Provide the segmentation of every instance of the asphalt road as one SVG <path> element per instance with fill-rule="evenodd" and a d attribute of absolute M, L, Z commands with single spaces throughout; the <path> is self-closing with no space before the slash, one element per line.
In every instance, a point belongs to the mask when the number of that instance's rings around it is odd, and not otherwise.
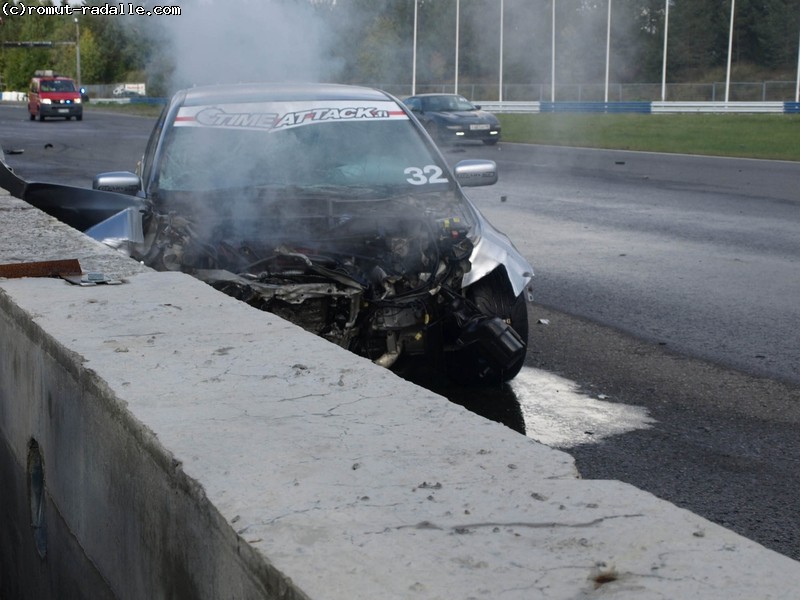
<path fill-rule="evenodd" d="M 445 152 L 451 163 L 467 157 L 490 157 L 499 163 L 501 182 L 494 187 L 473 189 L 469 193 L 494 224 L 508 233 L 536 268 L 536 302 L 531 308 L 532 327 L 528 365 L 573 380 L 587 398 L 647 412 L 651 425 L 601 439 L 592 426 L 580 432 L 587 441 L 568 446 L 584 478 L 615 478 L 642 488 L 796 559 L 800 559 L 800 437 L 800 301 L 800 203 L 796 190 L 800 175 L 799 164 L 500 144 L 494 148 L 467 144 Z M 134 168 L 154 120 L 87 111 L 83 121 L 29 122 L 23 107 L 0 105 L 0 139 L 8 163 L 25 179 L 89 186 L 94 173 Z M 543 393 L 541 379 L 521 377 L 513 385 L 477 393 L 450 385 L 437 388 L 451 399 L 532 437 L 542 409 L 527 406 L 525 397 Z M 560 410 L 556 393 L 549 409 Z"/>
<path fill-rule="evenodd" d="M 91 187 L 94 175 L 105 171 L 133 170 L 144 149 L 155 118 L 145 118 L 119 114 L 99 113 L 86 109 L 84 119 L 81 123 L 74 120 L 50 119 L 43 122 L 29 120 L 26 106 L 19 104 L 0 104 L 0 144 L 5 152 L 6 162 L 28 181 L 52 182 L 78 186 Z"/>
<path fill-rule="evenodd" d="M 451 162 L 470 156 L 497 160 L 501 179 L 496 186 L 471 190 L 471 196 L 495 225 L 507 232 L 536 269 L 536 302 L 531 311 L 532 328 L 528 364 L 568 378 L 590 397 L 646 409 L 653 426 L 568 448 L 585 478 L 609 478 L 629 482 L 796 559 L 800 559 L 800 341 L 800 164 L 793 163 L 500 144 L 496 149 L 467 144 L 446 152 Z M 508 408 L 496 417 L 509 419 Z"/>
<path fill-rule="evenodd" d="M 472 192 L 486 214 L 509 235 L 537 269 L 537 301 L 619 329 L 674 350 L 752 373 L 800 384 L 800 167 L 798 163 L 554 148 L 504 144 L 494 152 L 472 147 L 467 152 L 496 158 L 502 178 L 500 185 Z"/>

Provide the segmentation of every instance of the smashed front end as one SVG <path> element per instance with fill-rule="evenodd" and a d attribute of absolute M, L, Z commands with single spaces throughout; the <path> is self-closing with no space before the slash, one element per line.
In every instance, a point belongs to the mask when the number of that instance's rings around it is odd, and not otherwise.
<path fill-rule="evenodd" d="M 491 349 L 496 368 L 502 371 L 524 354 L 525 344 L 503 320 L 484 315 L 462 292 L 463 277 L 471 268 L 473 218 L 452 191 L 426 196 L 424 203 L 411 194 L 365 200 L 334 197 L 343 191 L 297 191 L 288 199 L 285 190 L 235 198 L 217 194 L 171 194 L 171 201 L 155 203 L 145 218 L 144 243 L 135 246 L 133 257 L 158 270 L 176 270 L 189 273 L 221 291 L 262 310 L 269 311 L 385 367 L 394 367 L 401 357 L 422 356 L 444 365 L 445 353 L 479 341 Z M 259 211 L 250 209 L 257 202 Z"/>

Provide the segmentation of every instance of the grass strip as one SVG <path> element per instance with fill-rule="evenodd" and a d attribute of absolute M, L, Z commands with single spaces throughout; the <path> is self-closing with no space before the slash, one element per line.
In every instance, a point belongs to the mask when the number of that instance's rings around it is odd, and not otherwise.
<path fill-rule="evenodd" d="M 504 141 L 537 144 L 724 156 L 800 161 L 800 115 L 772 114 L 596 114 L 574 113 L 542 113 L 538 114 L 498 114 L 502 124 Z"/>
<path fill-rule="evenodd" d="M 84 105 L 84 110 L 104 112 L 118 113 L 148 117 L 158 117 L 164 106 L 163 104 L 129 103 L 95 102 L 93 103 L 88 103 Z"/>

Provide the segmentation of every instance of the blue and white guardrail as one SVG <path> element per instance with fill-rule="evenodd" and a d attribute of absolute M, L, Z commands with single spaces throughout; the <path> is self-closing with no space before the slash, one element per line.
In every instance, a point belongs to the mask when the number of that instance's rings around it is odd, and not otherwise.
<path fill-rule="evenodd" d="M 601 113 L 634 113 L 651 114 L 674 113 L 762 113 L 785 114 L 800 114 L 800 102 L 766 102 L 762 101 L 754 102 L 735 101 L 731 102 L 697 102 L 689 101 L 679 102 L 641 101 L 619 102 L 604 102 L 600 101 L 588 102 L 567 101 L 549 102 L 506 101 L 502 102 L 492 101 L 477 102 L 485 110 L 498 113 L 551 113 L 560 112 Z"/>

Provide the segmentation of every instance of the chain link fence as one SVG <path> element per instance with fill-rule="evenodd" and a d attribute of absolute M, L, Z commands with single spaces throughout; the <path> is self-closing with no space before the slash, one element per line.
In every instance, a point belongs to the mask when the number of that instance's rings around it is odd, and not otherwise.
<path fill-rule="evenodd" d="M 762 81 L 758 82 L 731 82 L 729 88 L 729 100 L 750 102 L 769 101 L 791 102 L 795 99 L 796 81 Z M 670 83 L 665 86 L 665 101 L 713 102 L 725 100 L 726 82 L 704 83 Z M 625 84 L 609 84 L 608 97 L 609 102 L 662 101 L 662 87 L 661 83 Z M 561 102 L 588 102 L 605 100 L 605 84 L 556 84 L 555 100 Z M 505 84 L 503 88 L 503 101 L 549 101 L 553 98 L 551 84 Z M 458 86 L 458 92 L 471 100 L 481 100 L 485 101 L 499 99 L 498 85 L 463 83 Z M 417 84 L 415 93 L 451 93 L 456 91 L 453 83 Z M 367 84 L 401 97 L 412 95 L 412 86 L 408 84 Z"/>

